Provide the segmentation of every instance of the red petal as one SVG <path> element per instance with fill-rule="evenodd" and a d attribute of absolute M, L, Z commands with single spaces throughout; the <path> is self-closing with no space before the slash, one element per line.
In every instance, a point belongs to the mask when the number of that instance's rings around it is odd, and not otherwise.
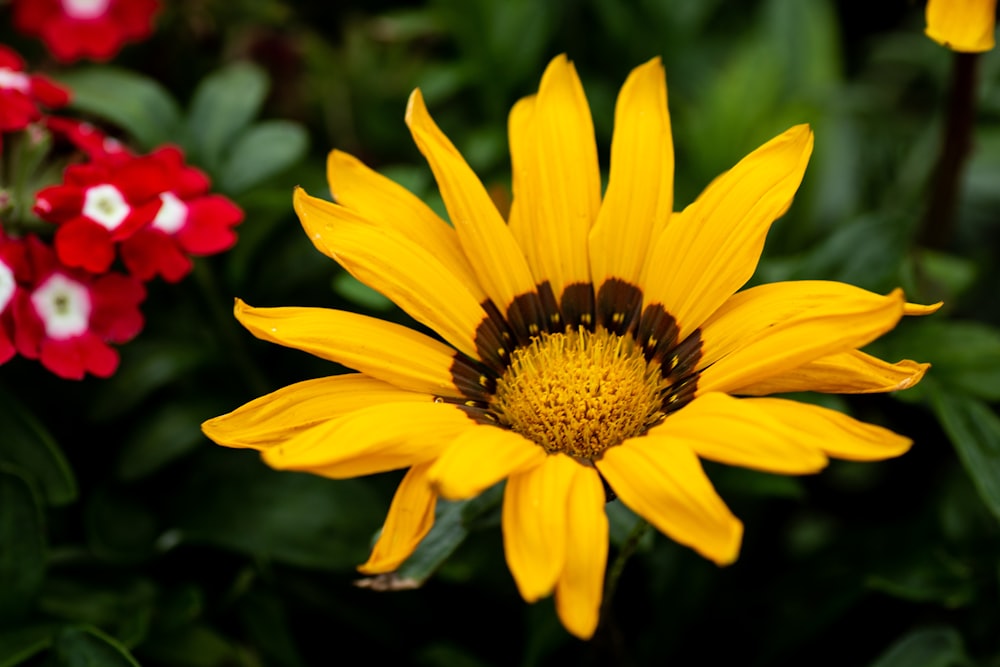
<path fill-rule="evenodd" d="M 124 0 L 117 3 L 116 7 L 116 18 L 119 23 L 124 35 L 134 40 L 146 38 L 152 33 L 153 25 L 153 17 L 159 8 L 158 2 L 154 0 Z"/>
<path fill-rule="evenodd" d="M 44 326 L 30 302 L 30 297 L 26 291 L 20 291 L 15 295 L 13 304 L 14 310 L 14 343 L 19 353 L 26 358 L 34 359 L 38 358 L 41 342 L 44 337 Z"/>
<path fill-rule="evenodd" d="M 84 193 L 77 185 L 57 185 L 42 189 L 37 193 L 33 210 L 35 214 L 45 220 L 59 224 L 77 216 L 81 213 L 84 203 Z"/>
<path fill-rule="evenodd" d="M 112 273 L 100 277 L 90 286 L 94 309 L 91 316 L 91 330 L 105 340 L 120 343 L 130 340 L 141 331 L 144 321 L 138 306 L 146 296 L 146 291 L 142 284 L 134 277 L 116 273 Z"/>
<path fill-rule="evenodd" d="M 19 90 L 6 90 L 0 90 L 0 131 L 8 132 L 22 129 L 42 115 L 33 100 Z"/>
<path fill-rule="evenodd" d="M 10 336 L 6 330 L 0 328 L 0 364 L 4 364 L 12 358 L 16 352 L 16 348 Z"/>
<path fill-rule="evenodd" d="M 141 280 L 149 280 L 158 275 L 168 282 L 177 282 L 191 271 L 193 264 L 189 257 L 182 253 L 177 241 L 172 237 L 158 230 L 143 229 L 122 243 L 121 254 L 124 262 L 130 273 Z"/>
<path fill-rule="evenodd" d="M 16 71 L 24 71 L 24 62 L 20 55 L 12 49 L 1 44 L 0 45 L 0 68 L 7 68 Z"/>
<path fill-rule="evenodd" d="M 80 267 L 92 273 L 103 273 L 108 270 L 115 257 L 115 247 L 108 230 L 98 224 L 81 217 L 60 226 L 55 235 L 55 249 L 60 261 L 68 267 Z"/>
<path fill-rule="evenodd" d="M 56 375 L 65 379 L 73 379 L 78 380 L 84 378 L 86 367 L 82 352 L 77 344 L 78 337 L 61 340 L 45 339 L 41 341 L 39 352 L 39 360 L 43 366 Z"/>
<path fill-rule="evenodd" d="M 159 194 L 170 189 L 169 169 L 155 159 L 148 156 L 143 156 L 134 159 L 114 173 L 113 183 L 122 191 L 129 203 L 135 205 L 151 199 L 158 200 Z"/>
<path fill-rule="evenodd" d="M 187 252 L 197 255 L 213 254 L 230 248 L 236 241 L 236 236 L 231 228 L 243 221 L 243 211 L 230 200 L 220 195 L 209 195 L 188 203 L 190 222 L 176 233 L 177 240 Z"/>
<path fill-rule="evenodd" d="M 59 12 L 58 0 L 14 0 L 14 23 L 18 30 L 30 35 L 38 34 L 42 27 L 53 14 Z"/>
<path fill-rule="evenodd" d="M 59 86 L 50 81 L 46 78 L 38 75 L 34 75 L 30 77 L 31 85 L 31 91 L 34 97 L 45 105 L 51 108 L 61 107 L 69 103 L 70 97 L 70 92 L 66 89 Z"/>

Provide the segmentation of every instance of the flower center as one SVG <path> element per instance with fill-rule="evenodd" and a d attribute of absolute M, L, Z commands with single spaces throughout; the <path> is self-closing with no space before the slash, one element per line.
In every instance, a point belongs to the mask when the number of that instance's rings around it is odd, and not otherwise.
<path fill-rule="evenodd" d="M 592 333 L 582 328 L 562 334 L 542 333 L 528 345 L 514 350 L 508 368 L 498 381 L 491 407 L 500 422 L 552 453 L 561 452 L 583 459 L 599 458 L 606 449 L 643 432 L 663 417 L 662 401 L 670 385 L 662 376 L 659 365 L 647 361 L 630 336 L 619 336 L 600 329 Z"/>
<path fill-rule="evenodd" d="M 16 287 L 16 280 L 13 272 L 6 262 L 0 260 L 0 313 L 4 312 L 14 295 Z"/>
<path fill-rule="evenodd" d="M 152 227 L 160 230 L 169 235 L 174 234 L 183 227 L 187 219 L 188 209 L 187 205 L 175 195 L 171 192 L 164 192 L 159 195 L 161 201 L 161 205 L 152 223 Z"/>
<path fill-rule="evenodd" d="M 87 188 L 82 214 L 96 222 L 110 231 L 114 230 L 122 224 L 128 216 L 131 210 L 122 193 L 114 186 L 110 184 L 103 184 Z"/>
<path fill-rule="evenodd" d="M 0 89 L 7 90 L 16 90 L 26 94 L 30 88 L 30 81 L 28 76 L 22 73 L 6 67 L 0 67 Z"/>
<path fill-rule="evenodd" d="M 83 285 L 61 274 L 54 274 L 32 292 L 31 302 L 43 323 L 46 334 L 49 338 L 60 340 L 77 336 L 87 331 L 91 312 L 91 302 L 88 289 Z"/>
<path fill-rule="evenodd" d="M 111 0 L 62 0 L 62 6 L 65 13 L 70 17 L 76 19 L 93 19 L 99 17 L 107 12 Z"/>

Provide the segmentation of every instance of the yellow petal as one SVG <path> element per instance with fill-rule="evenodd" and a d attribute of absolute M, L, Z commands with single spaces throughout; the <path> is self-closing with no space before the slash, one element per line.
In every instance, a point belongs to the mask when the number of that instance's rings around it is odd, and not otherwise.
<path fill-rule="evenodd" d="M 705 474 L 697 457 L 689 447 L 665 437 L 646 436 L 626 440 L 621 445 L 609 448 L 595 465 L 622 502 L 648 521 L 660 531 L 679 543 L 690 547 L 705 557 L 721 565 L 732 563 L 737 558 L 743 531 L 742 524 L 728 509 Z"/>
<path fill-rule="evenodd" d="M 431 167 L 463 249 L 484 289 L 520 336 L 526 340 L 531 327 L 539 328 L 545 323 L 537 297 L 528 296 L 514 304 L 515 297 L 535 294 L 535 283 L 521 250 L 482 184 L 454 146 L 433 121 L 428 112 L 419 89 L 411 93 L 405 119 L 417 145 Z"/>
<path fill-rule="evenodd" d="M 317 308 L 254 308 L 237 299 L 235 309 L 236 318 L 258 338 L 311 353 L 321 358 L 333 361 L 403 389 L 448 397 L 486 398 L 479 381 L 479 373 L 459 359 L 456 352 L 446 345 L 427 336 L 397 324 L 345 311 Z"/>
<path fill-rule="evenodd" d="M 794 432 L 796 438 L 820 448 L 830 457 L 860 461 L 875 461 L 893 457 L 906 453 L 912 444 L 911 440 L 879 426 L 862 422 L 837 411 L 822 407 L 779 398 L 746 398 L 740 402 L 750 405 L 783 423 L 790 433 Z"/>
<path fill-rule="evenodd" d="M 518 240 L 523 243 L 535 282 L 549 282 L 558 301 L 567 285 L 590 282 L 587 246 L 588 233 L 600 206 L 601 184 L 593 125 L 585 94 L 573 65 L 563 54 L 551 60 L 542 78 L 539 91 L 532 104 L 521 105 L 509 124 L 512 162 L 515 218 L 523 235 Z"/>
<path fill-rule="evenodd" d="M 367 562 L 358 567 L 359 571 L 366 574 L 379 574 L 395 571 L 413 552 L 432 527 L 435 516 L 436 496 L 427 481 L 427 472 L 430 467 L 429 462 L 411 467 L 404 477 L 395 493 L 380 535 Z"/>
<path fill-rule="evenodd" d="M 939 43 L 956 51 L 965 52 L 984 52 L 992 49 L 995 44 L 996 0 L 928 0 L 926 8 L 926 34 Z"/>
<path fill-rule="evenodd" d="M 741 387 L 731 388 L 730 393 L 758 396 L 780 393 L 811 391 L 827 393 L 870 393 L 902 390 L 913 386 L 921 380 L 930 364 L 904 360 L 892 364 L 857 350 L 830 355 Z"/>
<path fill-rule="evenodd" d="M 547 456 L 544 449 L 514 432 L 500 427 L 485 425 L 465 432 L 455 439 L 436 461 L 429 474 L 432 485 L 441 496 L 453 500 L 473 497 L 510 475 L 525 471 L 544 462 Z"/>
<path fill-rule="evenodd" d="M 680 217 L 670 220 L 654 243 L 644 279 L 644 306 L 659 304 L 678 321 L 681 341 L 699 326 L 754 274 L 770 224 L 787 209 L 802 179 L 813 145 L 813 134 L 807 125 L 792 128 L 755 150 L 731 169 L 714 180 Z"/>
<path fill-rule="evenodd" d="M 512 168 L 512 200 L 509 214 L 508 227 L 520 248 L 530 268 L 538 266 L 539 260 L 536 255 L 536 245 L 533 240 L 534 226 L 538 223 L 533 211 L 534 203 L 529 202 L 529 195 L 538 195 L 537 191 L 527 182 L 528 167 L 523 163 L 527 162 L 528 145 L 533 139 L 533 120 L 536 95 L 530 95 L 522 98 L 514 104 L 508 116 L 508 131 Z"/>
<path fill-rule="evenodd" d="M 528 602 L 533 602 L 551 593 L 564 566 L 566 553 L 567 505 L 571 483 L 580 464 L 565 455 L 546 456 L 544 463 L 522 473 L 513 475 L 507 480 L 502 509 L 502 526 L 506 559 L 516 584 L 523 598 Z"/>
<path fill-rule="evenodd" d="M 698 397 L 678 411 L 671 414 L 659 425 L 649 430 L 648 435 L 679 446 L 692 449 L 699 457 L 727 464 L 781 474 L 804 474 L 817 472 L 827 465 L 827 458 L 813 433 L 804 438 L 800 430 L 786 424 L 749 399 L 738 399 L 719 393 L 710 393 Z"/>
<path fill-rule="evenodd" d="M 424 202 L 400 185 L 370 169 L 353 156 L 334 149 L 328 156 L 327 170 L 331 193 L 339 204 L 358 213 L 364 218 L 385 231 L 396 233 L 420 245 L 436 256 L 469 290 L 481 303 L 487 296 L 475 279 L 475 274 L 461 247 L 454 229 L 434 213 Z"/>
<path fill-rule="evenodd" d="M 430 249 L 393 231 L 388 231 L 370 224 L 363 218 L 343 207 L 308 195 L 298 187 L 293 198 L 295 209 L 308 236 L 319 250 L 336 261 L 360 281 L 383 294 L 418 321 L 434 330 L 463 353 L 475 359 L 487 358 L 499 366 L 506 355 L 500 331 L 481 306 L 479 301 L 467 288 L 468 278 L 451 272 Z"/>
<path fill-rule="evenodd" d="M 359 374 L 345 374 L 309 380 L 293 384 L 256 399 L 227 414 L 208 420 L 202 424 L 202 431 L 211 439 L 222 446 L 242 448 L 265 449 L 285 441 L 311 427 L 325 422 L 357 409 L 380 403 L 413 401 L 428 402 L 433 400 L 433 396 L 404 390 L 382 381 Z"/>
<path fill-rule="evenodd" d="M 588 639 L 593 635 L 598 623 L 603 591 L 609 534 L 608 521 L 605 512 L 605 492 L 599 477 L 593 469 L 577 466 L 579 470 L 575 472 L 566 509 L 567 515 L 567 540 L 566 563 L 556 585 L 555 602 L 558 616 L 568 631 L 581 639 Z"/>
<path fill-rule="evenodd" d="M 262 453 L 263 461 L 277 469 L 302 470 L 337 479 L 349 478 L 408 467 L 430 461 L 438 456 L 452 440 L 465 431 L 477 426 L 457 405 L 443 403 L 386 403 L 357 410 L 304 431 L 285 442 Z"/>
<path fill-rule="evenodd" d="M 673 195 L 674 157 L 664 69 L 658 57 L 631 71 L 617 99 L 608 186 L 595 224 L 590 235 L 589 249 L 593 281 L 600 301 L 600 286 L 608 280 L 616 278 L 638 286 L 651 241 L 667 222 L 672 211 Z"/>
<path fill-rule="evenodd" d="M 938 302 L 933 304 L 927 305 L 908 303 L 904 303 L 904 315 L 909 316 L 922 316 L 932 314 L 939 310 L 942 306 L 944 302 Z"/>
<path fill-rule="evenodd" d="M 701 332 L 703 355 L 697 366 L 702 371 L 698 381 L 698 394 L 716 391 L 727 392 L 787 371 L 825 356 L 862 347 L 895 326 L 903 313 L 903 296 L 899 289 L 884 297 L 847 284 L 828 281 L 794 281 L 760 285 L 734 295 L 704 325 Z"/>

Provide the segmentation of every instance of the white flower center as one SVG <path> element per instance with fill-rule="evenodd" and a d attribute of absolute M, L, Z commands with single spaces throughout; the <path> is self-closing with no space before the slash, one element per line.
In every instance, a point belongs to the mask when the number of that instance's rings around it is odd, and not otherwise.
<path fill-rule="evenodd" d="M 77 19 L 94 19 L 106 13 L 111 0 L 62 0 L 62 6 L 64 11 L 69 17 Z"/>
<path fill-rule="evenodd" d="M 25 93 L 29 93 L 30 84 L 30 80 L 28 76 L 21 72 L 5 67 L 0 67 L 0 89 L 15 90 Z"/>
<path fill-rule="evenodd" d="M 32 292 L 31 299 L 32 305 L 44 324 L 46 335 L 50 338 L 60 340 L 77 336 L 87 331 L 92 306 L 89 291 L 85 286 L 61 274 L 54 274 Z"/>
<path fill-rule="evenodd" d="M 161 202 L 161 206 L 156 215 L 152 223 L 152 227 L 160 230 L 168 234 L 173 234 L 183 227 L 187 219 L 188 211 L 187 205 L 171 192 L 164 192 L 159 195 Z"/>
<path fill-rule="evenodd" d="M 0 260 L 0 313 L 4 312 L 13 297 L 16 287 L 16 283 L 13 272 L 9 266 L 4 262 Z"/>
<path fill-rule="evenodd" d="M 103 184 L 86 189 L 83 211 L 83 215 L 98 223 L 110 231 L 121 225 L 129 214 L 131 209 L 121 192 L 115 186 L 108 184 Z"/>

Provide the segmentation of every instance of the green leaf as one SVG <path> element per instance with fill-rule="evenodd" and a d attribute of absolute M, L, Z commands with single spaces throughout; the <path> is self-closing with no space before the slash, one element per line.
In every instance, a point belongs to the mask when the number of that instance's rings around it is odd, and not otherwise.
<path fill-rule="evenodd" d="M 42 515 L 35 492 L 30 483 L 13 468 L 4 466 L 0 469 L 0 552 L 0 620 L 15 618 L 27 609 L 35 597 L 44 578 L 46 566 L 45 536 Z"/>
<path fill-rule="evenodd" d="M 438 503 L 434 526 L 414 552 L 403 564 L 396 573 L 397 578 L 414 587 L 422 585 L 454 552 L 469 534 L 462 518 L 463 509 L 469 501 L 440 501 Z"/>
<path fill-rule="evenodd" d="M 476 497 L 465 501 L 438 501 L 434 526 L 410 557 L 405 561 L 396 574 L 399 579 L 414 587 L 422 585 L 427 579 L 445 563 L 469 534 L 469 530 L 494 513 L 501 500 L 504 484 L 499 483 Z"/>
<path fill-rule="evenodd" d="M 979 322 L 953 321 L 932 317 L 910 323 L 892 336 L 886 344 L 896 359 L 906 357 L 932 363 L 927 377 L 952 391 L 973 396 L 989 401 L 1000 401 L 1000 329 Z"/>
<path fill-rule="evenodd" d="M 58 665 L 65 667 L 139 667 L 139 664 L 126 648 L 117 641 L 96 628 L 90 626 L 66 627 L 56 635 L 53 649 Z"/>
<path fill-rule="evenodd" d="M 213 406 L 200 399 L 196 402 L 176 401 L 165 405 L 149 414 L 126 440 L 117 466 L 119 478 L 126 481 L 135 481 L 153 473 L 169 463 L 181 457 L 205 442 L 200 429 L 200 423 L 216 414 Z"/>
<path fill-rule="evenodd" d="M 268 178 L 279 173 L 298 162 L 304 155 L 308 146 L 308 136 L 303 126 L 290 121 L 274 120 L 255 124 L 239 137 L 233 145 L 220 171 L 219 186 L 224 192 L 234 195 L 247 190 Z"/>
<path fill-rule="evenodd" d="M 121 349 L 122 362 L 117 373 L 100 386 L 92 404 L 92 415 L 97 420 L 107 420 L 122 415 L 135 407 L 156 390 L 182 377 L 189 377 L 193 371 L 210 359 L 210 351 L 203 347 L 180 342 L 150 339 L 134 341 Z"/>
<path fill-rule="evenodd" d="M 261 463 L 255 453 L 213 449 L 191 465 L 194 469 L 183 488 L 175 491 L 175 508 L 181 541 L 207 543 L 251 555 L 315 569 L 352 569 L 365 559 L 371 533 L 384 517 L 385 506 L 363 480 L 331 480 L 304 473 L 271 470 Z"/>
<path fill-rule="evenodd" d="M 112 632 L 117 639 L 127 646 L 137 646 L 147 635 L 157 599 L 157 590 L 149 580 L 130 578 L 114 579 L 106 576 L 97 581 L 92 580 L 63 578 L 54 573 L 49 575 L 37 600 L 37 608 L 46 615 L 100 627 Z"/>
<path fill-rule="evenodd" d="M 157 533 L 156 519 L 140 499 L 101 487 L 90 494 L 87 501 L 85 519 L 88 546 L 94 554 L 103 559 L 115 561 L 136 561 L 148 556 L 153 552 Z"/>
<path fill-rule="evenodd" d="M 267 77 L 262 69 L 248 62 L 238 62 L 212 73 L 203 79 L 197 88 L 191 102 L 187 119 L 187 126 L 190 142 L 187 147 L 193 160 L 201 162 L 213 175 L 217 173 L 226 150 L 258 114 L 269 87 Z"/>
<path fill-rule="evenodd" d="M 934 383 L 929 385 L 932 408 L 955 448 L 966 470 L 987 507 L 1000 520 L 1000 418 L 989 406 L 973 397 L 941 389 Z"/>
<path fill-rule="evenodd" d="M 393 308 L 392 302 L 379 292 L 362 283 L 345 271 L 335 274 L 333 281 L 333 289 L 340 296 L 369 311 L 388 312 Z"/>
<path fill-rule="evenodd" d="M 806 254 L 795 271 L 784 278 L 793 280 L 819 278 L 848 282 L 875 291 L 886 291 L 895 286 L 897 271 L 907 245 L 899 221 L 887 216 L 870 215 L 862 217 L 841 226 L 821 243 Z"/>
<path fill-rule="evenodd" d="M 0 441 L 0 462 L 11 463 L 29 475 L 37 485 L 46 503 L 55 506 L 66 505 L 77 498 L 77 484 L 71 468 L 51 434 L 45 428 L 16 397 L 0 387 L 0 433 L 4 434 Z"/>
<path fill-rule="evenodd" d="M 259 664 L 242 661 L 233 644 L 213 629 L 202 625 L 190 625 L 181 629 L 152 638 L 141 647 L 144 659 L 148 658 L 158 665 L 183 665 L 187 667 L 216 667 L 232 665 Z"/>
<path fill-rule="evenodd" d="M 49 624 L 22 627 L 0 633 L 0 667 L 12 667 L 23 664 L 31 657 L 50 647 L 53 639 L 53 626 Z"/>
<path fill-rule="evenodd" d="M 975 598 L 980 587 L 974 576 L 972 568 L 966 563 L 943 552 L 942 551 L 914 553 L 911 562 L 894 562 L 885 572 L 869 577 L 867 584 L 871 587 L 898 598 L 918 602 L 930 602 L 937 603 L 949 608 L 956 608 L 967 604 Z"/>
<path fill-rule="evenodd" d="M 303 667 L 305 664 L 296 646 L 295 637 L 292 631 L 293 626 L 284 602 L 281 598 L 258 591 L 252 591 L 241 599 L 240 614 L 247 635 L 255 638 L 256 648 L 271 659 L 268 663 L 288 667 Z"/>
<path fill-rule="evenodd" d="M 111 122 L 123 129 L 134 138 L 140 149 L 148 150 L 165 143 L 176 142 L 180 121 L 179 107 L 173 97 L 156 81 L 131 71 L 108 67 L 92 67 L 61 74 L 56 79 L 73 90 L 72 107 Z"/>
<path fill-rule="evenodd" d="M 778 52 L 786 68 L 784 82 L 788 89 L 800 94 L 805 91 L 820 93 L 829 91 L 840 79 L 841 56 L 838 46 L 841 40 L 837 30 L 838 23 L 834 6 L 827 0 L 813 0 L 807 3 L 796 0 L 769 0 L 763 7 L 763 30 Z"/>
<path fill-rule="evenodd" d="M 979 271 L 973 259 L 922 248 L 919 253 L 908 258 L 907 269 L 912 275 L 911 281 L 914 286 L 928 284 L 934 288 L 937 293 L 941 293 L 946 301 L 952 301 L 974 285 Z M 921 291 L 912 293 L 925 293 L 926 289 Z"/>
<path fill-rule="evenodd" d="M 951 627 L 932 627 L 914 630 L 895 643 L 870 665 L 870 667 L 950 667 L 967 664 L 960 635 Z"/>

